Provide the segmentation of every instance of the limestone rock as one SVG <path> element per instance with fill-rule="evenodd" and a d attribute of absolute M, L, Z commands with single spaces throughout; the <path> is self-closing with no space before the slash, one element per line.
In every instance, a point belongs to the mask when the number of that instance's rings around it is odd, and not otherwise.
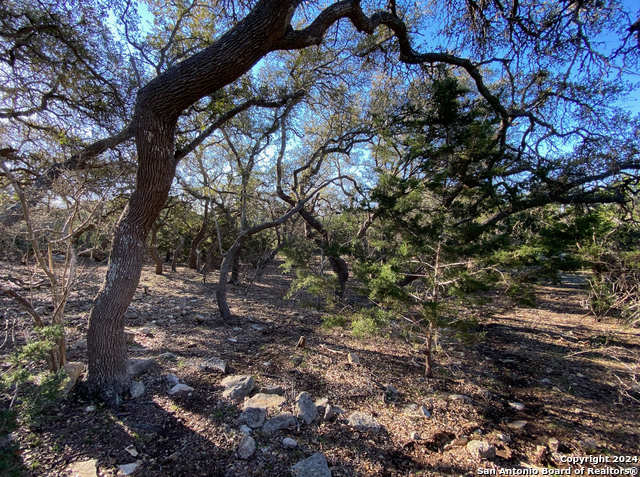
<path fill-rule="evenodd" d="M 554 438 L 549 438 L 548 443 L 549 450 L 553 453 L 559 452 L 558 451 L 559 447 L 560 443 L 559 443 L 558 439 Z"/>
<path fill-rule="evenodd" d="M 237 450 L 239 457 L 243 459 L 247 459 L 255 453 L 256 447 L 255 441 L 252 437 L 248 435 L 244 435 L 240 444 Z"/>
<path fill-rule="evenodd" d="M 200 364 L 200 369 L 207 371 L 210 370 L 218 370 L 224 374 L 226 371 L 226 364 L 221 358 L 213 357 Z"/>
<path fill-rule="evenodd" d="M 157 363 L 155 359 L 151 358 L 146 359 L 138 358 L 132 358 L 128 360 L 127 365 L 128 375 L 133 378 L 138 376 L 148 371 L 154 367 Z"/>
<path fill-rule="evenodd" d="M 497 435 L 496 433 L 496 438 L 502 442 L 507 443 L 507 444 L 512 442 L 511 438 L 507 435 L 502 433 L 498 433 Z"/>
<path fill-rule="evenodd" d="M 580 445 L 584 450 L 589 451 L 593 451 L 597 450 L 597 442 L 595 439 L 591 438 L 587 438 L 580 441 L 579 442 Z"/>
<path fill-rule="evenodd" d="M 240 421 L 245 423 L 251 428 L 258 428 L 262 426 L 265 422 L 266 416 L 266 412 L 265 408 L 257 407 L 246 407 L 239 417 Z"/>
<path fill-rule="evenodd" d="M 399 391 L 393 385 L 389 384 L 388 383 L 385 387 L 385 391 L 388 393 L 395 395 L 399 395 Z"/>
<path fill-rule="evenodd" d="M 473 401 L 470 397 L 463 395 L 457 394 L 453 394 L 448 397 L 453 401 L 460 401 L 470 403 L 474 402 Z"/>
<path fill-rule="evenodd" d="M 63 366 L 63 369 L 68 376 L 69 379 L 66 384 L 62 392 L 65 394 L 69 392 L 73 388 L 85 369 L 84 363 L 76 362 L 69 362 Z"/>
<path fill-rule="evenodd" d="M 97 477 L 97 467 L 98 459 L 93 459 L 91 460 L 73 463 L 70 467 L 69 470 L 71 477 Z"/>
<path fill-rule="evenodd" d="M 356 364 L 356 365 L 360 364 L 360 360 L 358 356 L 354 353 L 349 353 L 348 356 L 348 362 L 351 364 Z"/>
<path fill-rule="evenodd" d="M 285 398 L 279 395 L 275 394 L 269 394 L 259 393 L 244 402 L 244 409 L 251 408 L 268 408 L 279 407 L 286 402 Z"/>
<path fill-rule="evenodd" d="M 271 394 L 280 396 L 284 396 L 284 390 L 282 386 L 272 385 L 266 385 L 268 386 L 263 386 L 260 390 L 261 395 L 262 394 Z"/>
<path fill-rule="evenodd" d="M 118 466 L 119 470 L 118 475 L 122 475 L 127 476 L 133 474 L 141 464 L 143 462 L 139 461 L 136 461 L 136 462 L 128 464 L 120 465 Z"/>
<path fill-rule="evenodd" d="M 362 412 L 356 411 L 351 414 L 348 419 L 348 424 L 362 432 L 378 433 L 381 428 L 380 424 L 371 416 L 367 414 Z"/>
<path fill-rule="evenodd" d="M 167 374 L 165 377 L 165 379 L 171 387 L 172 387 L 178 384 L 179 382 L 178 378 L 173 374 Z"/>
<path fill-rule="evenodd" d="M 523 429 L 528 423 L 527 421 L 521 420 L 516 420 L 518 421 L 514 421 L 507 424 L 510 427 L 514 429 Z"/>
<path fill-rule="evenodd" d="M 145 387 L 143 383 L 136 381 L 131 381 L 129 385 L 129 391 L 132 399 L 135 399 L 143 395 L 145 391 Z"/>
<path fill-rule="evenodd" d="M 427 408 L 427 407 L 423 405 L 424 406 L 420 406 L 418 410 L 418 414 L 423 417 L 430 418 L 431 416 L 431 414 Z"/>
<path fill-rule="evenodd" d="M 249 375 L 239 375 L 237 376 L 229 376 L 221 381 L 221 385 L 225 387 L 225 389 L 222 394 L 224 398 L 231 400 L 238 400 L 248 395 L 253 390 L 255 383 L 253 377 Z"/>
<path fill-rule="evenodd" d="M 311 456 L 310 457 L 299 462 L 290 469 L 296 477 L 331 477 L 331 471 L 329 470 L 327 461 L 324 455 L 320 453 L 316 453 Z"/>
<path fill-rule="evenodd" d="M 524 405 L 520 403 L 516 402 L 510 402 L 508 403 L 510 407 L 517 411 L 521 411 L 524 410 Z"/>
<path fill-rule="evenodd" d="M 189 392 L 194 391 L 194 388 L 184 384 L 177 384 L 171 388 L 168 392 L 171 395 L 178 394 L 176 393 Z"/>
<path fill-rule="evenodd" d="M 296 441 L 294 439 L 290 438 L 284 438 L 282 442 L 282 445 L 286 448 L 294 448 L 298 445 Z"/>
<path fill-rule="evenodd" d="M 343 414 L 344 412 L 340 407 L 336 406 L 332 406 L 328 405 L 326 408 L 325 412 L 324 417 L 325 420 L 329 420 L 335 417 L 340 414 Z"/>
<path fill-rule="evenodd" d="M 269 434 L 281 429 L 292 428 L 297 426 L 297 421 L 293 414 L 289 412 L 283 412 L 266 421 L 262 429 L 264 433 Z"/>
<path fill-rule="evenodd" d="M 308 393 L 302 392 L 297 396 L 295 406 L 295 413 L 297 417 L 306 423 L 309 424 L 318 417 L 318 411 L 316 406 L 310 397 Z"/>
<path fill-rule="evenodd" d="M 496 450 L 494 446 L 486 442 L 477 440 L 474 440 L 469 442 L 466 446 L 467 451 L 473 456 L 483 459 L 492 459 L 496 457 Z"/>
<path fill-rule="evenodd" d="M 411 434 L 411 439 L 414 441 L 421 440 L 421 436 L 420 435 L 417 431 L 413 431 Z"/>
<path fill-rule="evenodd" d="M 326 411 L 326 409 L 329 404 L 328 398 L 323 398 L 315 401 L 314 403 L 317 409 L 319 417 L 320 416 L 324 416 Z"/>
<path fill-rule="evenodd" d="M 538 445 L 535 452 L 534 456 L 534 460 L 539 463 L 541 463 L 545 458 L 547 454 L 547 450 L 546 446 Z"/>
<path fill-rule="evenodd" d="M 252 431 L 252 429 L 246 425 L 242 425 L 240 428 L 240 432 L 245 435 L 251 435 Z"/>

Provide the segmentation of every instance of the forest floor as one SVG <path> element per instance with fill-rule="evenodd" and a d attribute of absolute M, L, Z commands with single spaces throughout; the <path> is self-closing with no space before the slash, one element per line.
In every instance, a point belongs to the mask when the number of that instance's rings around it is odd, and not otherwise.
<path fill-rule="evenodd" d="M 567 469 L 566 458 L 586 455 L 609 457 L 610 463 L 572 465 L 572 475 L 581 467 L 637 471 L 640 452 L 640 331 L 611 321 L 597 322 L 579 305 L 584 294 L 575 276 L 566 277 L 562 284 L 538 286 L 537 308 L 519 308 L 497 293 L 491 302 L 472 311 L 478 325 L 459 337 L 445 332 L 439 341 L 434 379 L 424 379 L 424 359 L 392 328 L 390 336 L 355 338 L 347 327 L 323 328 L 323 314 L 304 305 L 302 298 L 283 299 L 294 276 L 273 267 L 252 283 L 228 287 L 233 322 L 221 322 L 215 306 L 215 275 L 204 285 L 202 276 L 190 270 L 155 275 L 151 266 L 146 268 L 128 313 L 126 328 L 136 336 L 129 348 L 130 358 L 155 358 L 157 365 L 136 379 L 145 385 L 145 394 L 114 409 L 83 400 L 73 391 L 33 421 L 23 423 L 14 433 L 22 473 L 37 476 L 71 476 L 78 463 L 87 462 L 99 476 L 119 475 L 121 465 L 138 462 L 134 476 L 289 476 L 293 465 L 318 451 L 326 457 L 333 476 L 469 476 L 494 469 L 553 469 Z M 257 386 L 280 385 L 286 392 L 284 410 L 293 411 L 294 398 L 304 390 L 315 400 L 327 398 L 330 405 L 346 411 L 330 420 L 321 419 L 270 435 L 254 429 L 257 451 L 245 461 L 238 456 L 241 404 L 223 400 L 220 382 L 226 375 L 253 375 Z M 88 312 L 105 270 L 102 264 L 88 267 L 67 308 L 69 360 L 86 362 L 86 333 Z M 2 360 L 30 334 L 25 315 L 12 324 L 5 314 L 6 339 L 0 352 Z M 381 427 L 378 433 L 360 432 L 346 421 L 354 410 L 372 415 Z M 492 443 L 498 452 L 494 459 L 478 459 L 464 445 L 466 438 Z M 169 396 L 165 376 L 170 373 L 194 390 Z M 199 365 L 214 356 L 226 362 L 226 373 L 202 369 Z M 0 295 L 0 309 L 22 311 L 8 298 Z M 35 293 L 36 306 L 46 307 L 46 288 Z M 284 437 L 294 438 L 298 446 L 287 449 L 281 444 Z M 361 364 L 348 363 L 347 353 L 356 353 Z M 179 300 L 186 297 L 187 311 L 181 315 Z M 307 339 L 305 348 L 295 347 L 302 335 Z M 630 462 L 614 463 L 621 456 L 630 456 Z M 419 413 L 424 404 L 431 417 Z"/>

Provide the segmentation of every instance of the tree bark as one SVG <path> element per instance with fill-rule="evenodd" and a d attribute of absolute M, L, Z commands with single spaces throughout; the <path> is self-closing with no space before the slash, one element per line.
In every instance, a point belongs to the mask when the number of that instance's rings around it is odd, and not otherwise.
<path fill-rule="evenodd" d="M 202 224 L 196 235 L 192 241 L 191 246 L 188 265 L 188 268 L 198 270 L 198 257 L 199 253 L 198 250 L 200 245 L 205 238 L 208 218 L 208 208 L 209 204 L 208 201 L 205 204 L 204 216 Z"/>
<path fill-rule="evenodd" d="M 159 224 L 154 224 L 151 231 L 152 235 L 150 246 L 150 253 L 153 259 L 156 268 L 155 272 L 158 276 L 163 274 L 163 264 L 158 252 L 157 245 L 157 233 L 159 228 Z"/>

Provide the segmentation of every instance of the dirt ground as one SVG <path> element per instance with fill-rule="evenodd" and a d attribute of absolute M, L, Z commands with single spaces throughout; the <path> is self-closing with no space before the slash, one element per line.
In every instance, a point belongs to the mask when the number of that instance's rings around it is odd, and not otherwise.
<path fill-rule="evenodd" d="M 136 335 L 128 355 L 135 358 L 155 358 L 158 365 L 136 379 L 145 384 L 145 393 L 114 410 L 82 399 L 73 392 L 42 416 L 15 431 L 21 468 L 26 476 L 69 476 L 73 464 L 97 458 L 98 476 L 118 475 L 120 464 L 140 463 L 133 476 L 289 476 L 292 465 L 318 451 L 326 456 L 333 476 L 417 476 L 478 475 L 478 469 L 567 469 L 562 456 L 630 456 L 629 462 L 605 465 L 637 472 L 640 441 L 640 330 L 626 328 L 613 321 L 595 322 L 580 305 L 584 295 L 575 277 L 567 277 L 560 286 L 539 286 L 538 308 L 519 308 L 496 294 L 492 302 L 474 311 L 479 324 L 464 341 L 445 333 L 438 344 L 436 378 L 423 378 L 424 361 L 394 329 L 389 337 L 354 338 L 347 328 L 322 328 L 322 314 L 298 299 L 284 300 L 293 276 L 273 267 L 249 285 L 253 275 L 247 274 L 243 284 L 229 287 L 233 322 L 221 322 L 215 306 L 215 275 L 203 282 L 202 276 L 186 269 L 157 276 L 150 265 L 145 271 L 127 316 L 127 329 Z M 226 375 L 251 374 L 258 386 L 279 385 L 285 388 L 286 410 L 292 411 L 295 397 L 304 390 L 315 400 L 323 398 L 346 411 L 340 416 L 270 435 L 254 430 L 257 452 L 245 461 L 235 452 L 241 439 L 239 416 L 243 406 L 222 399 L 221 372 L 201 369 L 200 364 L 214 356 L 226 361 Z M 105 270 L 103 264 L 88 267 L 67 308 L 69 360 L 86 362 L 85 334 L 89 309 Z M 0 309 L 6 310 L 1 355 L 4 374 L 6 355 L 26 340 L 30 327 L 18 304 L 0 295 Z M 346 419 L 353 410 L 368 413 L 382 426 L 379 433 L 362 433 L 349 426 Z M 465 438 L 493 443 L 497 451 L 496 458 L 480 460 L 466 451 Z M 170 372 L 195 390 L 170 396 L 165 376 Z M 46 307 L 46 288 L 35 291 L 35 306 Z M 282 447 L 283 437 L 294 438 L 298 444 L 294 449 Z M 347 362 L 349 352 L 358 354 L 360 365 Z M 187 311 L 181 315 L 179 300 L 186 297 Z M 307 339 L 305 348 L 295 347 L 302 335 Z M 419 414 L 424 404 L 431 417 Z M 398 390 L 397 395 L 386 388 L 389 384 Z M 604 464 L 590 466 L 602 470 Z"/>

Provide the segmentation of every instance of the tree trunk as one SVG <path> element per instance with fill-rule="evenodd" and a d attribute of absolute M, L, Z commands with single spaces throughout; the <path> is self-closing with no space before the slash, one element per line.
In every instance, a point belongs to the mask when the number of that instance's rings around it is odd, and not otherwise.
<path fill-rule="evenodd" d="M 242 234 L 224 256 L 220 269 L 218 286 L 216 292 L 216 298 L 221 317 L 221 318 L 226 319 L 231 318 L 231 314 L 227 300 L 227 280 L 231 266 L 237 254 L 240 250 L 247 236 Z"/>
<path fill-rule="evenodd" d="M 171 266 L 172 272 L 176 272 L 177 270 L 177 262 L 179 259 L 183 248 L 185 243 L 185 240 L 183 236 L 180 236 L 180 241 L 178 245 L 174 251 L 173 250 L 173 254 Z"/>
<path fill-rule="evenodd" d="M 209 203 L 205 202 L 204 218 L 201 227 L 192 241 L 191 246 L 188 265 L 188 268 L 198 270 L 198 261 L 199 255 L 198 250 L 201 244 L 205 237 L 206 233 L 208 214 L 208 209 Z"/>
<path fill-rule="evenodd" d="M 231 269 L 231 276 L 230 283 L 235 284 L 240 284 L 239 276 L 240 258 L 242 247 L 239 247 L 235 252 L 233 257 Z"/>
<path fill-rule="evenodd" d="M 163 264 L 158 252 L 157 245 L 157 233 L 160 225 L 154 224 L 151 231 L 152 235 L 150 247 L 150 253 L 153 259 L 156 268 L 155 272 L 158 276 L 163 274 Z"/>

